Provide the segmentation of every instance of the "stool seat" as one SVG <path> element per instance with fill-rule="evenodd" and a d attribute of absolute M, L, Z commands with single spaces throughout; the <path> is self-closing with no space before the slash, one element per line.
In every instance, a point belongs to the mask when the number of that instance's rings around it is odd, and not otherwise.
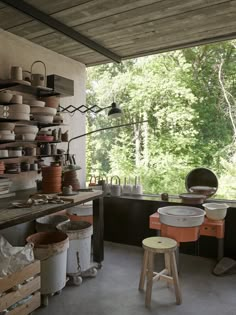
<path fill-rule="evenodd" d="M 143 240 L 142 242 L 144 250 L 144 255 L 139 284 L 139 290 L 144 290 L 145 280 L 147 280 L 146 291 L 145 303 L 146 307 L 150 307 L 151 303 L 152 288 L 153 282 L 159 280 L 163 280 L 167 281 L 168 286 L 170 282 L 174 286 L 176 298 L 176 303 L 181 304 L 182 300 L 180 288 L 176 263 L 175 255 L 175 251 L 177 247 L 177 242 L 171 238 L 163 237 L 151 237 Z M 165 269 L 159 272 L 154 272 L 154 254 L 164 254 L 165 262 Z"/>
<path fill-rule="evenodd" d="M 149 237 L 151 238 L 147 238 L 142 241 L 143 248 L 151 251 L 157 253 L 162 253 L 170 251 L 174 251 L 177 247 L 177 242 L 174 240 L 170 238 L 164 237 Z"/>

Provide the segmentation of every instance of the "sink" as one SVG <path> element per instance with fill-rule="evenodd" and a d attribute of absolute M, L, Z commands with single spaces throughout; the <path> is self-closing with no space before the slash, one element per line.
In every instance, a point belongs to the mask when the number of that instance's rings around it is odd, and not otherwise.
<path fill-rule="evenodd" d="M 159 208 L 158 210 L 160 221 L 163 224 L 176 227 L 194 227 L 202 225 L 204 221 L 205 211 L 201 209 L 196 207 L 180 206 L 167 206 L 165 207 Z"/>

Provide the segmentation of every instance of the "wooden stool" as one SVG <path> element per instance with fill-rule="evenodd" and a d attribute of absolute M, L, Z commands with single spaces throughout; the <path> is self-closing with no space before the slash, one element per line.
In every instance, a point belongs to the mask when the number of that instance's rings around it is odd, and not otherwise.
<path fill-rule="evenodd" d="M 152 286 L 154 280 L 165 280 L 168 284 L 172 283 L 174 286 L 176 298 L 176 303 L 181 304 L 182 300 L 180 288 L 176 263 L 175 255 L 175 251 L 177 247 L 177 242 L 172 239 L 164 237 L 151 237 L 143 240 L 142 244 L 144 249 L 143 263 L 140 278 L 139 286 L 139 290 L 144 290 L 145 278 L 147 277 L 145 304 L 146 307 L 150 307 L 151 304 Z M 154 255 L 157 253 L 164 254 L 165 262 L 165 269 L 158 273 L 153 271 L 154 263 Z"/>

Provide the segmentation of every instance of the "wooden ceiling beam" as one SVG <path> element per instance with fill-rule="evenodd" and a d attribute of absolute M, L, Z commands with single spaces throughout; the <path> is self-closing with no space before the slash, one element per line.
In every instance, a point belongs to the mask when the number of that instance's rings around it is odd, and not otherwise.
<path fill-rule="evenodd" d="M 116 62 L 121 62 L 121 57 L 106 48 L 91 40 L 77 31 L 60 22 L 54 18 L 48 15 L 22 0 L 14 1 L 16 0 L 1 0 L 6 4 L 28 15 L 53 29 L 82 44 L 87 47 Z"/>

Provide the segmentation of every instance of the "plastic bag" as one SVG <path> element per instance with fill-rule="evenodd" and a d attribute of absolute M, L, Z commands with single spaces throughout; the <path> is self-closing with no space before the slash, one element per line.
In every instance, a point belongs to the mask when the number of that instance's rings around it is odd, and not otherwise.
<path fill-rule="evenodd" d="M 4 237 L 0 235 L 0 278 L 4 277 L 17 271 L 22 269 L 25 266 L 33 262 L 34 261 L 33 246 L 33 245 L 29 243 L 24 247 L 13 247 Z"/>

